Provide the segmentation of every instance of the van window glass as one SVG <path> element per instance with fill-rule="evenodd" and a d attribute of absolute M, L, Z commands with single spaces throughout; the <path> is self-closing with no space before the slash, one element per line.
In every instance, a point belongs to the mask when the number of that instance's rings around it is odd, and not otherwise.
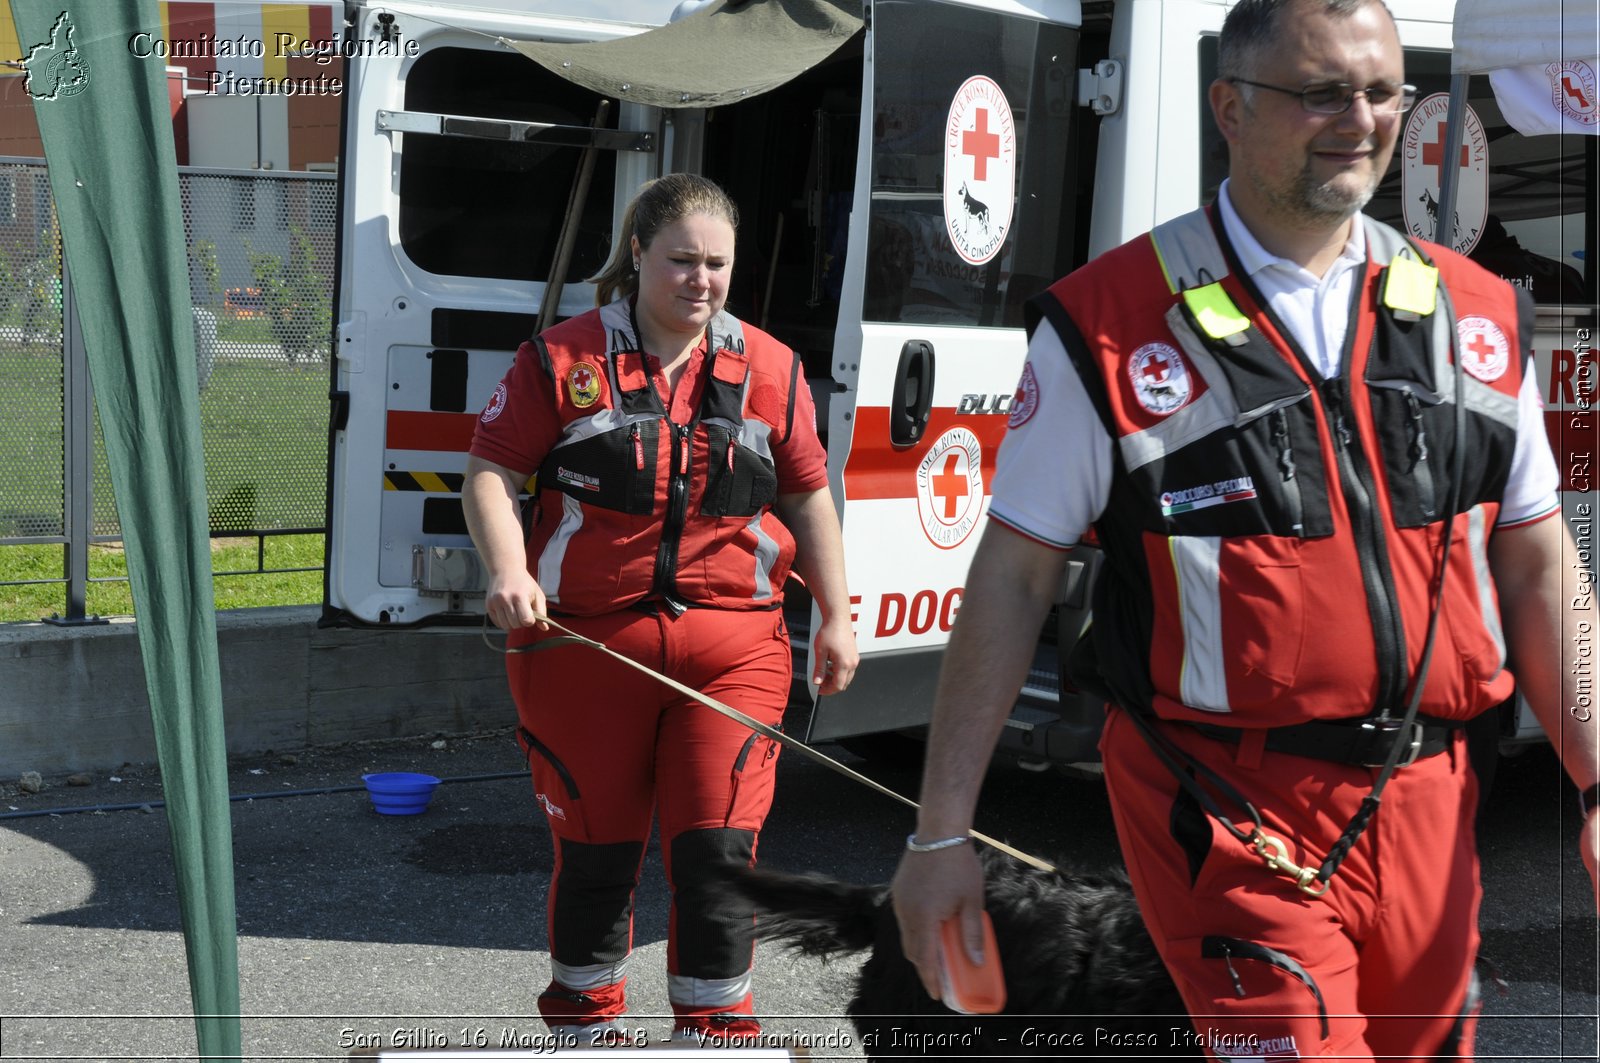
<path fill-rule="evenodd" d="M 399 234 L 403 251 L 419 267 L 435 274 L 542 281 L 548 277 L 582 150 L 577 148 L 448 136 L 404 134 L 400 166 Z M 412 111 L 589 127 L 592 123 L 600 97 L 552 74 L 522 56 L 465 48 L 440 48 L 419 56 L 406 79 L 405 108 Z M 613 206 L 616 152 L 602 149 L 598 153 L 565 280 L 570 284 L 596 274 L 608 255 Z"/>
<path fill-rule="evenodd" d="M 1024 301 L 1070 269 L 1076 203 L 1068 176 L 1075 172 L 1072 140 L 1077 30 L 1030 19 L 926 0 L 882 0 L 874 5 L 874 96 L 871 204 L 864 316 L 870 320 L 977 326 L 1021 326 Z M 1011 114 L 997 111 L 1000 95 Z"/>
<path fill-rule="evenodd" d="M 1482 125 L 1481 143 L 1487 152 L 1488 198 L 1468 194 L 1464 177 L 1456 218 L 1470 245 L 1467 255 L 1518 286 L 1530 288 L 1539 304 L 1594 304 L 1596 295 L 1593 207 L 1596 197 L 1597 138 L 1574 135 L 1522 136 L 1506 124 L 1486 76 L 1474 76 L 1469 80 L 1468 101 Z M 1405 232 L 1417 234 L 1419 225 L 1431 240 L 1439 158 L 1443 150 L 1443 101 L 1430 98 L 1449 93 L 1449 56 L 1447 52 L 1414 49 L 1405 51 L 1407 81 L 1418 86 L 1418 104 L 1405 115 L 1394 157 L 1366 213 Z M 1210 203 L 1227 171 L 1227 149 L 1211 115 L 1205 92 L 1217 70 L 1216 37 L 1207 35 L 1200 44 L 1200 118 L 1202 134 L 1202 201 Z M 1429 179 L 1424 186 L 1415 170 L 1409 186 L 1402 175 L 1408 155 Z"/>

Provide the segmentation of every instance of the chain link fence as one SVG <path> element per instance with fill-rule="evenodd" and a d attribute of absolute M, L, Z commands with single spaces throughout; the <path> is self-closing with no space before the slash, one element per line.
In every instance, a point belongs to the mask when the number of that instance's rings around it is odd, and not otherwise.
<path fill-rule="evenodd" d="M 255 537 L 258 572 L 281 571 L 265 565 L 265 537 L 324 530 L 329 366 L 336 207 L 334 174 L 220 170 L 179 167 L 211 534 L 215 538 Z M 7 427 L 0 441 L 0 587 L 51 583 L 65 594 L 66 620 L 81 618 L 89 545 L 115 543 L 122 538 L 104 448 L 71 312 L 70 261 L 64 265 L 46 167 L 41 160 L 0 159 L 0 412 Z M 62 567 L 5 565 L 8 547 L 61 547 Z"/>
<path fill-rule="evenodd" d="M 60 240 L 46 172 L 42 165 L 0 162 L 0 395 L 4 404 L 5 444 L 0 447 L 0 541 L 32 541 L 66 534 L 66 480 L 64 460 L 65 375 Z"/>

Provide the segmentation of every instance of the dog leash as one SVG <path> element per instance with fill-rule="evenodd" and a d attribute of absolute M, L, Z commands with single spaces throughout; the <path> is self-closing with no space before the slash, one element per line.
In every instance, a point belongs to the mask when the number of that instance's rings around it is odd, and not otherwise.
<path fill-rule="evenodd" d="M 485 613 L 482 634 L 484 642 L 492 649 L 506 655 L 534 652 L 562 645 L 584 646 L 606 655 L 760 734 L 915 810 L 920 808 L 918 803 L 858 772 L 802 742 L 728 705 L 706 695 L 612 649 L 601 642 L 576 633 L 553 619 L 537 614 L 535 618 L 557 632 L 557 636 L 519 647 L 498 646 L 489 638 L 488 617 Z M 1056 872 L 1055 866 L 974 829 L 967 832 L 973 838 L 1042 871 Z"/>

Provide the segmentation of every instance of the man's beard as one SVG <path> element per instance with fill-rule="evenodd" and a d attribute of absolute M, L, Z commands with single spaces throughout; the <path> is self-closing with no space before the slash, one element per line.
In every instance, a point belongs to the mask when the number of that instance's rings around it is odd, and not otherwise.
<path fill-rule="evenodd" d="M 1311 175 L 1309 161 L 1307 168 L 1303 170 L 1296 182 L 1294 196 L 1302 206 L 1305 217 L 1326 220 L 1343 220 L 1362 210 L 1376 192 L 1380 175 L 1374 170 L 1363 184 L 1352 189 L 1347 186 L 1341 187 L 1334 181 L 1318 183 Z"/>

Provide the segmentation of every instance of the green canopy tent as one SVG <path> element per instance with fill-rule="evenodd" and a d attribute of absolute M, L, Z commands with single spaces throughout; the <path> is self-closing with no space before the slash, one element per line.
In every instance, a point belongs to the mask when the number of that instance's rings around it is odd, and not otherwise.
<path fill-rule="evenodd" d="M 686 17 L 642 34 L 601 42 L 553 42 L 501 39 L 506 44 L 563 78 L 621 102 L 669 108 L 701 108 L 733 103 L 779 87 L 825 60 L 863 28 L 860 0 L 716 0 Z"/>
<path fill-rule="evenodd" d="M 215 1058 L 239 1057 L 241 1040 L 231 827 L 189 285 L 172 128 L 163 65 L 132 56 L 127 45 L 134 33 L 161 27 L 156 0 L 100 0 L 67 7 L 63 0 L 10 0 L 45 153 L 124 538 L 169 822 L 200 1055 Z"/>

